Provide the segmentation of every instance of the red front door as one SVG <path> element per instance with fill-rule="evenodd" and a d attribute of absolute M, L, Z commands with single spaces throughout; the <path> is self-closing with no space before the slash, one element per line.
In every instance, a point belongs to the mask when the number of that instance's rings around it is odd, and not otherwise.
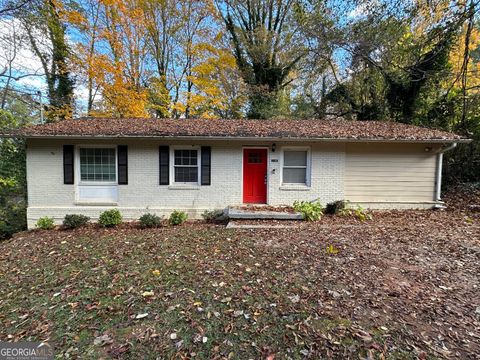
<path fill-rule="evenodd" d="M 265 204 L 267 199 L 267 149 L 244 149 L 243 164 L 243 202 L 246 203 Z"/>

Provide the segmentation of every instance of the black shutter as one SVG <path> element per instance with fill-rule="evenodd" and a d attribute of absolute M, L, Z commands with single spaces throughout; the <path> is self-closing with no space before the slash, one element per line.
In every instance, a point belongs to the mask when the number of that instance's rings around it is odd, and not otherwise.
<path fill-rule="evenodd" d="M 159 184 L 162 185 L 169 185 L 169 146 L 160 146 L 159 149 Z"/>
<path fill-rule="evenodd" d="M 203 146 L 201 148 L 201 185 L 210 185 L 211 183 L 211 147 Z"/>
<path fill-rule="evenodd" d="M 74 184 L 74 145 L 63 145 L 63 162 L 64 180 L 64 184 Z"/>
<path fill-rule="evenodd" d="M 117 150 L 118 173 L 118 184 L 121 185 L 127 185 L 128 183 L 128 146 L 124 145 L 118 145 Z"/>

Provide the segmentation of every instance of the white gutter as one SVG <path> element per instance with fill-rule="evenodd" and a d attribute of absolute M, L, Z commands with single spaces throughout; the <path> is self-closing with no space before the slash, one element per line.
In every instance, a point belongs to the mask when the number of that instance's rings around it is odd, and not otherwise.
<path fill-rule="evenodd" d="M 435 199 L 437 201 L 441 201 L 441 188 L 442 174 L 443 154 L 447 151 L 454 149 L 457 145 L 456 141 L 454 144 L 453 142 L 450 146 L 443 148 L 441 148 L 439 152 L 437 154 L 436 174 Z"/>

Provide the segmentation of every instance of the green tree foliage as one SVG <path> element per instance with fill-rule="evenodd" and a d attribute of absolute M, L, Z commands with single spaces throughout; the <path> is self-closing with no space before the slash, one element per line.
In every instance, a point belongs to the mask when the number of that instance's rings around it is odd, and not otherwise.
<path fill-rule="evenodd" d="M 8 237 L 14 233 L 26 229 L 26 182 L 25 143 L 24 139 L 4 138 L 0 140 L 0 239 Z M 24 94 L 19 94 L 9 91 L 5 98 L 4 110 L 0 110 L 0 129 L 13 129 L 30 124 L 34 119 L 38 118 L 38 105 L 31 96 Z"/>
<path fill-rule="evenodd" d="M 17 139 L 0 139 L 0 239 L 8 237 L 14 233 L 26 228 L 26 215 L 25 211 L 26 205 L 26 177 L 25 150 L 24 141 Z M 10 112 L 4 110 L 0 110 L 0 129 L 10 129 L 18 127 L 19 123 Z"/>
<path fill-rule="evenodd" d="M 250 100 L 248 117 L 262 119 L 275 117 L 278 113 L 279 91 L 287 86 L 291 82 L 290 75 L 298 63 L 306 54 L 306 49 L 300 42 L 296 42 L 297 28 L 295 22 L 295 7 L 300 6 L 300 2 L 289 0 L 226 0 L 219 6 L 228 32 L 231 37 L 233 52 L 244 80 L 249 86 L 249 96 Z"/>
<path fill-rule="evenodd" d="M 311 62 L 310 75 L 303 80 L 302 92 L 294 98 L 295 113 L 321 118 L 326 116 L 339 117 L 355 120 L 391 120 L 457 132 L 475 139 L 472 144 L 459 146 L 456 150 L 447 154 L 445 170 L 447 181 L 477 181 L 480 177 L 480 153 L 478 144 L 480 89 L 479 37 L 478 4 L 472 1 L 451 3 L 447 1 L 428 2 L 419 0 L 415 2 L 378 2 L 366 3 L 353 9 L 340 6 L 336 9 L 337 18 L 332 17 L 333 22 L 326 21 L 321 14 L 311 12 L 302 24 L 302 30 L 306 38 L 310 39 L 310 51 L 321 57 L 326 57 L 326 64 Z M 310 87 L 316 83 L 320 85 L 313 92 Z"/>
<path fill-rule="evenodd" d="M 161 118 L 165 118 L 169 117 L 170 95 L 166 86 L 166 81 L 165 76 L 161 77 L 162 78 L 153 77 L 149 80 L 148 89 L 148 106 L 154 117 Z"/>

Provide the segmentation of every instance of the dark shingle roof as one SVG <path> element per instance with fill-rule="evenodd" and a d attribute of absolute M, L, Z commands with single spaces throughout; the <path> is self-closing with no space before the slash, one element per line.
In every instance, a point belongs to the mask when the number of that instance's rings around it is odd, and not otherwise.
<path fill-rule="evenodd" d="M 189 119 L 96 118 L 85 118 L 68 120 L 47 124 L 30 126 L 3 134 L 3 136 L 38 137 L 106 137 L 118 138 L 133 137 L 168 137 L 177 138 L 190 137 L 213 138 L 254 138 L 277 139 L 313 139 L 411 141 L 468 141 L 467 139 L 455 134 L 442 131 L 387 121 L 305 120 L 223 120 Z"/>

